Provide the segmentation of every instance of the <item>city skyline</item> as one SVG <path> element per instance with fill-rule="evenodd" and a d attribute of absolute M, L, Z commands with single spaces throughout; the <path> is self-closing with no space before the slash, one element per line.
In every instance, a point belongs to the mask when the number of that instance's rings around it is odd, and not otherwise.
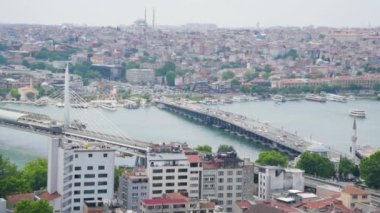
<path fill-rule="evenodd" d="M 59 24 L 68 23 L 93 26 L 107 26 L 130 25 L 136 20 L 144 18 L 144 10 L 147 9 L 148 24 L 151 24 L 153 7 L 156 11 L 156 25 L 181 25 L 189 23 L 211 23 L 223 27 L 256 27 L 259 22 L 261 27 L 282 26 L 307 26 L 311 25 L 318 26 L 341 27 L 373 27 L 380 26 L 380 14 L 376 13 L 376 8 L 380 8 L 380 2 L 375 0 L 358 1 L 354 0 L 338 0 L 334 1 L 322 0 L 314 4 L 300 0 L 277 1 L 271 0 L 265 2 L 242 0 L 237 1 L 223 0 L 210 0 L 206 1 L 192 0 L 177 1 L 173 0 L 162 0 L 158 1 L 148 0 L 133 2 L 127 2 L 120 0 L 107 1 L 103 0 L 83 0 L 79 1 L 69 0 L 57 0 L 53 1 L 41 0 L 28 1 L 22 0 L 9 1 L 1 0 L 0 17 L 0 23 L 48 24 Z"/>

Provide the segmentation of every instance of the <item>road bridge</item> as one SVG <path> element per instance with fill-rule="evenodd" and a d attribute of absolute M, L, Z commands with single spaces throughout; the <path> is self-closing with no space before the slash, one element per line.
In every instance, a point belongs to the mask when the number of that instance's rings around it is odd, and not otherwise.
<path fill-rule="evenodd" d="M 268 148 L 277 150 L 292 157 L 298 156 L 301 153 L 308 150 L 314 143 L 292 133 L 284 131 L 275 127 L 271 126 L 267 123 L 257 121 L 238 114 L 227 112 L 213 108 L 209 108 L 202 106 L 179 101 L 178 102 L 163 100 L 155 100 L 155 102 L 159 108 L 169 111 L 198 122 L 208 126 L 224 130 L 234 135 L 259 143 Z M 327 147 L 328 157 L 338 157 L 345 154 Z"/>

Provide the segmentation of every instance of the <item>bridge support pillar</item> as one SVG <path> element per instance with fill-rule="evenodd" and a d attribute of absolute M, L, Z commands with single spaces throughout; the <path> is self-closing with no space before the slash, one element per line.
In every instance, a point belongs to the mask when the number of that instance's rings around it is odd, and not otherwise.
<path fill-rule="evenodd" d="M 61 142 L 61 138 L 55 137 L 53 137 L 51 143 L 49 143 L 48 148 L 48 169 L 47 192 L 51 194 L 55 192 L 57 192 L 58 171 L 58 167 L 59 147 Z"/>

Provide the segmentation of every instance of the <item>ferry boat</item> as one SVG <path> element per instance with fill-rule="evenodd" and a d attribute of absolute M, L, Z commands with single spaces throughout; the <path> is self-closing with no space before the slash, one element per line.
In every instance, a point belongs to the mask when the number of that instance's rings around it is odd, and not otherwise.
<path fill-rule="evenodd" d="M 353 117 L 360 118 L 365 118 L 366 116 L 366 112 L 363 110 L 358 109 L 354 109 L 350 111 L 349 115 Z"/>
<path fill-rule="evenodd" d="M 64 107 L 64 103 L 60 102 L 56 104 L 57 107 L 62 108 Z"/>
<path fill-rule="evenodd" d="M 326 99 L 330 101 L 341 102 L 343 103 L 347 102 L 347 101 L 346 97 L 334 94 L 329 93 L 327 94 L 326 95 Z"/>
<path fill-rule="evenodd" d="M 117 108 L 116 104 L 111 104 L 103 103 L 105 104 L 101 104 L 100 107 L 107 110 L 112 111 L 116 111 L 117 109 Z"/>
<path fill-rule="evenodd" d="M 46 106 L 47 105 L 47 101 L 45 100 L 38 100 L 33 104 L 36 106 Z"/>
<path fill-rule="evenodd" d="M 89 107 L 87 103 L 74 103 L 70 105 L 72 106 L 70 107 L 75 108 L 88 108 Z"/>
<path fill-rule="evenodd" d="M 284 96 L 279 95 L 275 95 L 271 97 L 272 100 L 276 102 L 285 102 L 286 100 Z"/>
<path fill-rule="evenodd" d="M 321 96 L 312 94 L 309 94 L 305 96 L 305 100 L 312 101 L 314 101 L 324 103 L 326 102 L 326 98 Z"/>

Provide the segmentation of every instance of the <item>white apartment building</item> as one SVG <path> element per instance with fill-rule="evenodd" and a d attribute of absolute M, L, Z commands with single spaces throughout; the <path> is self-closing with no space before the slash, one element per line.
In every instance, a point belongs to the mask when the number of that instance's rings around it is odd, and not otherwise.
<path fill-rule="evenodd" d="M 237 157 L 236 153 L 221 154 L 223 155 L 213 156 L 210 154 L 204 156 L 202 164 L 203 165 L 202 186 L 202 199 L 208 199 L 215 202 L 219 206 L 223 207 L 224 212 L 232 212 L 233 204 L 236 200 L 242 200 L 248 192 L 253 192 L 253 164 L 249 160 L 243 161 Z"/>
<path fill-rule="evenodd" d="M 149 194 L 148 176 L 146 175 L 145 168 L 136 168 L 131 171 L 126 171 L 120 176 L 119 183 L 119 203 L 121 203 L 123 207 L 129 210 L 136 212 L 140 212 L 140 204 L 142 199 L 147 199 Z"/>
<path fill-rule="evenodd" d="M 187 156 L 182 149 L 182 145 L 172 144 L 167 145 L 163 144 L 152 147 L 147 155 L 147 175 L 149 179 L 149 198 L 157 198 L 162 196 L 162 194 L 177 192 L 187 194 L 189 198 L 199 198 L 200 190 L 199 181 L 202 169 L 200 159 L 195 156 Z"/>
<path fill-rule="evenodd" d="M 64 213 L 73 212 L 83 212 L 84 202 L 98 201 L 102 200 L 104 201 L 113 199 L 114 175 L 114 167 L 115 151 L 103 145 L 88 145 L 83 143 L 64 140 L 60 138 L 54 138 L 49 145 L 48 164 L 48 184 L 47 191 L 51 194 L 57 191 L 61 196 L 61 205 L 59 211 Z"/>
<path fill-rule="evenodd" d="M 258 178 L 258 197 L 262 199 L 271 199 L 272 193 L 276 192 L 280 192 L 292 189 L 302 191 L 304 191 L 304 171 L 299 169 L 287 168 L 283 168 L 275 166 L 259 166 L 258 171 L 259 169 Z"/>

